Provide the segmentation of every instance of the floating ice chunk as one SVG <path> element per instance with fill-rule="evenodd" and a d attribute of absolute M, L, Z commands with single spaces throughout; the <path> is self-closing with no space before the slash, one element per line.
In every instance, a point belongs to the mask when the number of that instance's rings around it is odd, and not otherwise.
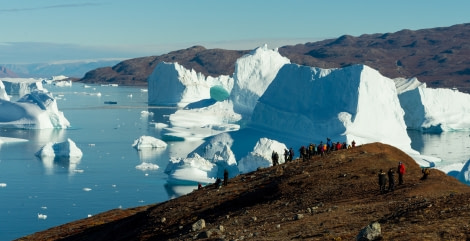
<path fill-rule="evenodd" d="M 153 137 L 149 136 L 141 136 L 140 138 L 135 140 L 132 146 L 138 150 L 140 150 L 146 148 L 166 148 L 167 146 L 167 144 L 163 141 Z"/>
<path fill-rule="evenodd" d="M 0 183 L 0 187 L 3 188 L 7 186 L 7 184 L 5 183 Z"/>
<path fill-rule="evenodd" d="M 37 214 L 38 216 L 37 215 L 38 219 L 43 219 L 43 220 L 47 219 L 47 215 L 45 214 L 41 214 L 39 213 Z"/>
<path fill-rule="evenodd" d="M 36 156 L 43 158 L 44 157 L 72 157 L 81 158 L 83 154 L 82 152 L 70 138 L 67 141 L 59 143 L 49 143 L 44 146 L 37 152 L 36 151 Z"/>
<path fill-rule="evenodd" d="M 159 169 L 159 166 L 155 164 L 151 163 L 144 162 L 142 163 L 141 164 L 136 166 L 136 169 L 145 170 L 155 170 Z"/>
<path fill-rule="evenodd" d="M 90 188 L 82 188 L 84 189 L 82 190 L 87 192 L 93 190 Z"/>
<path fill-rule="evenodd" d="M 153 112 L 145 111 L 141 111 L 141 116 L 144 117 L 148 116 L 152 116 L 155 114 Z"/>

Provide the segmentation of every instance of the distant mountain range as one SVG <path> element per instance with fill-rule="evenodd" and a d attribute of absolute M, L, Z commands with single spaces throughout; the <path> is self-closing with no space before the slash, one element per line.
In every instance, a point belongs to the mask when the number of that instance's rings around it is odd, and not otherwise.
<path fill-rule="evenodd" d="M 94 60 L 92 61 L 79 61 L 63 63 L 46 63 L 24 64 L 2 64 L 0 67 L 0 77 L 48 77 L 62 75 L 78 79 L 84 77 L 85 73 L 91 70 L 102 67 L 115 65 L 123 60 Z"/>
<path fill-rule="evenodd" d="M 448 27 L 433 28 L 413 31 L 409 30 L 402 30 L 394 33 L 366 34 L 356 37 L 345 35 L 338 38 L 289 46 L 284 46 L 279 49 L 280 54 L 288 58 L 295 64 L 325 68 L 337 68 L 357 64 L 364 64 L 376 69 L 383 75 L 391 78 L 402 77 L 406 78 L 417 77 L 419 81 L 424 82 L 430 87 L 456 88 L 463 92 L 470 93 L 470 24 L 461 24 Z M 177 62 L 185 67 L 202 73 L 207 76 L 232 75 L 234 71 L 235 60 L 252 50 L 241 50 L 207 49 L 201 46 L 196 46 L 186 49 L 170 52 L 165 55 L 136 58 L 123 61 L 112 67 L 102 67 L 88 72 L 80 81 L 88 83 L 116 83 L 122 85 L 146 85 L 147 78 L 160 61 Z"/>

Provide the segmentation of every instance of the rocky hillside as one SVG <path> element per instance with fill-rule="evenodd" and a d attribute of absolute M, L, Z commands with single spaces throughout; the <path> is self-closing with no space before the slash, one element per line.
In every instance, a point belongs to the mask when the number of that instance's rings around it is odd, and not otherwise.
<path fill-rule="evenodd" d="M 3 66 L 0 66 L 0 78 L 9 77 L 9 78 L 13 78 L 18 77 L 14 72 L 7 68 Z"/>
<path fill-rule="evenodd" d="M 235 177 L 229 181 L 228 185 L 218 189 L 211 185 L 178 198 L 157 204 L 122 210 L 113 210 L 91 217 L 30 235 L 18 240 L 221 240 L 354 240 L 363 228 L 372 223 L 381 228 L 374 233 L 384 240 L 470 240 L 470 203 L 470 187 L 437 170 L 432 170 L 427 180 L 420 180 L 422 173 L 420 167 L 407 155 L 394 147 L 378 143 L 373 143 L 346 150 L 335 151 L 324 157 L 317 156 L 307 161 L 298 160 Z M 380 193 L 378 183 L 378 170 L 396 169 L 399 160 L 403 162 L 407 168 L 403 185 L 398 185 L 394 191 Z"/>
<path fill-rule="evenodd" d="M 345 35 L 338 38 L 278 48 L 281 55 L 288 57 L 294 63 L 310 66 L 325 68 L 331 68 L 342 67 L 354 64 L 365 64 L 380 71 L 383 75 L 391 78 L 402 77 L 408 78 L 415 77 L 433 87 L 457 88 L 464 92 L 470 93 L 470 24 L 453 25 L 455 26 L 412 31 L 404 30 L 394 33 L 369 34 L 356 37 Z M 177 62 L 189 69 L 193 69 L 207 76 L 232 75 L 234 71 L 234 64 L 236 59 L 249 52 L 218 49 L 206 49 L 200 46 L 195 46 L 187 49 L 171 52 L 165 55 L 139 58 L 124 61 L 111 68 L 102 68 L 88 72 L 80 81 L 90 83 L 116 83 L 126 85 L 146 85 L 147 78 L 160 61 Z"/>
<path fill-rule="evenodd" d="M 106 67 L 93 70 L 87 73 L 80 81 L 87 83 L 116 83 L 122 85 L 147 85 L 147 77 L 150 75 L 157 64 L 163 61 L 168 62 L 177 62 L 189 69 L 193 69 L 198 72 L 202 72 L 207 76 L 232 75 L 236 60 L 249 51 L 239 51 L 216 49 L 206 49 L 201 46 L 195 46 L 190 48 L 172 52 L 159 56 L 155 56 L 131 59 L 122 62 L 112 67 Z"/>

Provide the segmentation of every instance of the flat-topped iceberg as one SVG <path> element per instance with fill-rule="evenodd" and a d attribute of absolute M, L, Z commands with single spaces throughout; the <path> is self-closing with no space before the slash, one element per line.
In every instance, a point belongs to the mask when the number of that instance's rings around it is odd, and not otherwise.
<path fill-rule="evenodd" d="M 421 83 L 415 78 L 410 79 L 395 79 L 400 103 L 405 112 L 404 118 L 407 128 L 427 132 L 432 132 L 439 133 L 445 131 L 451 131 L 470 130 L 470 99 L 470 95 L 456 90 L 437 88 L 438 89 L 427 88 L 425 83 Z"/>
<path fill-rule="evenodd" d="M 406 151 L 411 151 L 410 145 L 411 141 L 406 132 L 406 126 L 403 118 L 404 112 L 399 102 L 395 85 L 392 80 L 383 76 L 377 71 L 365 65 L 356 65 L 338 69 L 324 69 L 292 64 L 286 64 L 279 71 L 276 77 L 268 88 L 260 98 L 252 114 L 251 125 L 255 128 L 298 138 L 308 143 L 312 141 L 318 142 L 327 138 L 337 141 L 350 143 L 354 140 L 358 143 L 380 142 L 392 145 Z"/>

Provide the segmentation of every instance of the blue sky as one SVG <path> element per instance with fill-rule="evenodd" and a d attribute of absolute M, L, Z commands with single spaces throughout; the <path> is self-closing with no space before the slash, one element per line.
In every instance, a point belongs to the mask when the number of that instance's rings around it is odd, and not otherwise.
<path fill-rule="evenodd" d="M 363 34 L 394 32 L 404 29 L 416 30 L 426 28 L 441 27 L 470 22 L 470 0 L 457 0 L 446 3 L 433 0 L 404 0 L 386 1 L 366 0 L 362 1 L 338 0 L 319 1 L 307 0 L 282 1 L 278 0 L 238 0 L 234 1 L 212 0 L 66 0 L 22 0 L 6 1 L 0 3 L 0 20 L 2 24 L 0 42 L 0 63 L 30 63 L 85 59 L 110 58 L 129 58 L 163 54 L 171 51 L 199 45 L 209 48 L 240 49 L 252 49 L 265 43 L 271 48 L 298 43 L 312 42 L 329 38 L 336 38 L 345 34 L 356 36 Z"/>

